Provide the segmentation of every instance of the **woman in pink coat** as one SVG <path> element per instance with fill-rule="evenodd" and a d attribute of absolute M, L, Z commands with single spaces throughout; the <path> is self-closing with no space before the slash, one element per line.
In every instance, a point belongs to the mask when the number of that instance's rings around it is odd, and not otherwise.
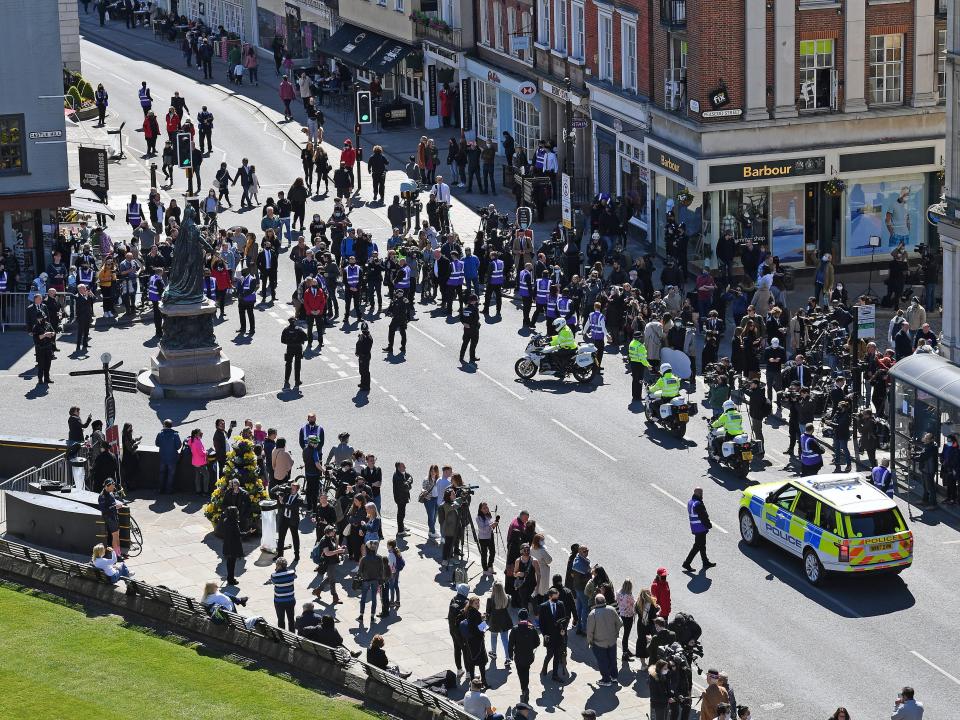
<path fill-rule="evenodd" d="M 279 88 L 279 94 L 284 106 L 284 115 L 286 120 L 288 121 L 292 120 L 292 112 L 290 106 L 291 101 L 295 99 L 296 95 L 293 84 L 289 80 L 287 75 L 284 75 Z"/>

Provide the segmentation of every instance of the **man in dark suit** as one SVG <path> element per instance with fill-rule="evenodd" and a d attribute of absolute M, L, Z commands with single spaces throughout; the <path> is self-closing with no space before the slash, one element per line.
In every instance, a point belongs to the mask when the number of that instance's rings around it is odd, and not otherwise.
<path fill-rule="evenodd" d="M 282 486 L 278 494 L 278 557 L 282 557 L 284 553 L 284 545 L 287 531 L 290 530 L 295 561 L 299 560 L 299 525 L 303 503 L 300 493 L 300 489 L 298 481 L 292 481 L 288 490 Z"/>
<path fill-rule="evenodd" d="M 906 321 L 901 324 L 901 328 L 893 337 L 894 342 L 895 356 L 896 362 L 913 354 L 913 340 L 910 331 L 910 324 Z"/>
<path fill-rule="evenodd" d="M 75 309 L 77 330 L 76 352 L 86 351 L 88 347 L 90 332 L 90 328 L 93 321 L 94 310 L 93 306 L 95 299 L 94 294 L 83 284 L 78 285 L 78 294 L 74 301 L 75 305 Z"/>
<path fill-rule="evenodd" d="M 795 365 L 788 371 L 783 379 L 783 384 L 788 386 L 795 382 L 802 388 L 807 388 L 811 387 L 813 380 L 812 374 L 809 367 L 804 364 L 805 359 L 803 355 L 798 354 L 795 359 Z"/>
<path fill-rule="evenodd" d="M 540 605 L 538 614 L 540 627 L 547 653 L 541 670 L 541 675 L 545 675 L 551 658 L 553 659 L 552 679 L 557 682 L 561 682 L 558 672 L 558 666 L 563 664 L 566 650 L 566 629 L 569 623 L 569 615 L 565 604 L 560 601 L 559 593 L 556 588 L 552 587 L 548 590 L 546 601 Z"/>
<path fill-rule="evenodd" d="M 258 253 L 257 264 L 261 286 L 261 298 L 265 303 L 268 290 L 272 301 L 276 301 L 277 271 L 277 254 L 268 240 L 263 243 L 263 249 Z"/>

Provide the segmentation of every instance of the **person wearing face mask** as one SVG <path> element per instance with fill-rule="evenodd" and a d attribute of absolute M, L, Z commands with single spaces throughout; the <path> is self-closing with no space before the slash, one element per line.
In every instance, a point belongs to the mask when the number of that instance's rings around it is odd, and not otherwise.
<path fill-rule="evenodd" d="M 676 700 L 669 678 L 669 667 L 667 661 L 661 659 L 648 668 L 648 682 L 650 694 L 650 720 L 667 720 L 671 710 L 676 704 Z"/>
<path fill-rule="evenodd" d="M 719 705 L 723 704 L 728 711 L 729 709 L 729 695 L 726 689 L 719 684 L 719 672 L 714 669 L 709 669 L 706 676 L 707 682 L 707 687 L 701 694 L 700 699 L 701 701 L 700 720 L 715 720 L 718 716 Z"/>

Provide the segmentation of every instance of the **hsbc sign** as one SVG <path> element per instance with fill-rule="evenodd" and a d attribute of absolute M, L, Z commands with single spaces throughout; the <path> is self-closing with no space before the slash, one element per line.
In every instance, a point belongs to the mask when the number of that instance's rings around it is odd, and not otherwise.
<path fill-rule="evenodd" d="M 529 99 L 535 96 L 537 92 L 537 88 L 536 84 L 528 81 L 520 83 L 518 90 L 519 94 L 525 98 Z"/>
<path fill-rule="evenodd" d="M 466 61 L 466 67 L 470 74 L 479 81 L 485 82 L 505 90 L 519 97 L 528 102 L 534 102 L 539 92 L 537 84 L 514 75 L 499 68 L 491 66 L 468 57 Z"/>

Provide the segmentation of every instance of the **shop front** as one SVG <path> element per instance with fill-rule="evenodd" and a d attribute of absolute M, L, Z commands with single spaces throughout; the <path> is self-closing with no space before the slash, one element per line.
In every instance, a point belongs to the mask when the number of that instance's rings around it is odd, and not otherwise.
<path fill-rule="evenodd" d="M 178 13 L 184 16 L 189 20 L 199 20 L 215 31 L 221 26 L 229 33 L 238 37 L 243 42 L 253 42 L 252 21 L 255 4 L 254 0 L 180 0 L 175 5 Z M 159 5 L 168 12 L 174 3 L 168 1 Z"/>
<path fill-rule="evenodd" d="M 649 236 L 650 198 L 648 187 L 650 172 L 646 165 L 645 134 L 647 127 L 647 118 L 645 106 L 635 100 L 626 98 L 597 86 L 591 86 L 591 114 L 595 160 L 593 171 L 593 194 L 602 193 L 618 198 L 630 208 L 630 228 L 642 242 Z"/>
<path fill-rule="evenodd" d="M 832 149 L 811 153 L 775 153 L 725 158 L 699 159 L 648 141 L 649 169 L 657 174 L 655 207 L 658 237 L 661 233 L 668 201 L 673 201 L 680 220 L 686 221 L 689 236 L 702 233 L 702 257 L 690 257 L 697 266 L 713 254 L 718 239 L 728 232 L 738 245 L 749 240 L 758 245 L 766 245 L 783 264 L 794 267 L 813 266 L 821 255 L 829 252 L 838 266 L 871 262 L 871 257 L 883 259 L 901 242 L 909 251 L 928 241 L 932 231 L 925 219 L 925 208 L 939 196 L 938 158 L 942 157 L 942 141 L 923 144 Z"/>
<path fill-rule="evenodd" d="M 324 59 L 321 49 L 335 31 L 336 13 L 322 0 L 257 0 L 256 16 L 257 28 L 257 44 L 272 53 L 275 42 L 279 39 L 295 61 L 305 61 L 316 64 Z"/>
<path fill-rule="evenodd" d="M 540 114 L 541 100 L 535 83 L 502 69 L 469 57 L 466 60 L 466 72 L 473 82 L 475 94 L 475 117 L 476 137 L 502 144 L 502 132 L 509 132 L 514 138 L 518 150 L 523 147 L 529 159 L 533 157 L 540 134 Z"/>
<path fill-rule="evenodd" d="M 465 53 L 448 49 L 440 45 L 425 41 L 423 54 L 425 70 L 425 87 L 424 128 L 429 129 L 449 128 L 458 130 L 462 128 L 469 140 L 475 137 L 475 126 L 473 120 L 474 94 L 476 90 L 475 84 L 465 70 Z"/>
<path fill-rule="evenodd" d="M 45 270 L 52 257 L 53 249 L 59 234 L 58 208 L 70 205 L 70 192 L 60 193 L 46 193 L 35 196 L 5 197 L 0 199 L 0 243 L 15 259 L 19 268 L 16 285 L 8 289 L 12 292 L 26 292 L 34 278 Z"/>

